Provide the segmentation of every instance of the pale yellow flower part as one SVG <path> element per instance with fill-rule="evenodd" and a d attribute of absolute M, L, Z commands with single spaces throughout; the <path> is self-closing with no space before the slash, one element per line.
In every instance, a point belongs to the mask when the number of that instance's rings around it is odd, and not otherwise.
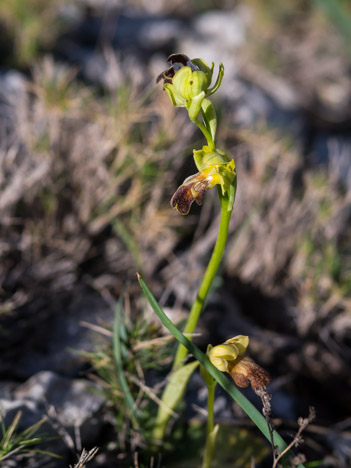
<path fill-rule="evenodd" d="M 218 369 L 223 372 L 230 372 L 230 362 L 234 361 L 238 358 L 243 356 L 245 353 L 249 343 L 249 337 L 247 336 L 240 335 L 227 340 L 225 343 L 211 348 L 208 354 L 210 360 L 214 366 Z"/>
<path fill-rule="evenodd" d="M 228 340 L 222 344 L 212 347 L 209 346 L 207 353 L 212 364 L 220 371 L 229 373 L 238 387 L 247 387 L 250 383 L 255 392 L 265 388 L 270 379 L 268 372 L 255 363 L 253 360 L 245 355 L 249 342 L 249 337 L 247 336 L 239 335 Z"/>

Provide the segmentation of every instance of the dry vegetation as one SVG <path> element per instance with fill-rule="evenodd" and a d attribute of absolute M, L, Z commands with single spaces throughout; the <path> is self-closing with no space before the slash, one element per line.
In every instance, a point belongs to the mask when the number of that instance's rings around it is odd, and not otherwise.
<path fill-rule="evenodd" d="M 125 282 L 136 270 L 133 259 L 145 274 L 152 275 L 160 261 L 169 255 L 177 240 L 175 229 L 181 221 L 168 209 L 167 196 L 177 186 L 172 174 L 177 172 L 183 160 L 177 136 L 169 130 L 170 124 L 176 122 L 185 140 L 190 138 L 191 130 L 184 128 L 182 116 L 174 116 L 174 111 L 158 104 L 164 98 L 157 89 L 137 91 L 133 85 L 123 85 L 112 95 L 95 98 L 92 91 L 75 81 L 73 71 L 46 58 L 33 69 L 33 83 L 24 82 L 19 104 L 9 110 L 9 129 L 2 143 L 2 178 L 1 182 L 2 234 L 1 260 L 3 283 L 2 311 L 8 313 L 25 308 L 40 298 L 40 303 L 33 306 L 33 313 L 53 302 L 59 298 L 61 293 L 71 293 L 81 283 L 98 288 L 111 288 L 117 297 Z"/>

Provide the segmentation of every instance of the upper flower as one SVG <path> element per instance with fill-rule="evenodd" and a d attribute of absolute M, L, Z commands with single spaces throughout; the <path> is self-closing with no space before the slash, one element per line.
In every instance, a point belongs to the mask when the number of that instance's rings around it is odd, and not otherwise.
<path fill-rule="evenodd" d="M 247 387 L 251 383 L 252 388 L 256 391 L 260 389 L 265 388 L 270 379 L 269 374 L 251 359 L 245 355 L 249 342 L 249 337 L 240 335 L 228 340 L 222 344 L 208 349 L 208 356 L 213 365 L 221 371 L 229 373 L 235 382 L 240 387 Z"/>
<path fill-rule="evenodd" d="M 195 59 L 191 60 L 184 54 L 172 54 L 167 61 L 171 63 L 171 67 L 164 71 L 158 76 L 157 81 L 164 80 L 164 87 L 171 99 L 172 103 L 176 106 L 185 106 L 187 100 L 193 99 L 203 92 L 206 92 L 211 82 L 213 69 L 213 62 L 211 70 L 203 59 Z"/>
<path fill-rule="evenodd" d="M 212 62 L 211 69 L 204 60 L 197 58 L 191 60 L 184 54 L 172 54 L 167 61 L 172 65 L 157 77 L 157 82 L 163 79 L 164 83 L 164 88 L 169 96 L 173 105 L 179 107 L 186 107 L 188 111 L 191 120 L 196 120 L 200 111 L 203 99 L 211 94 L 219 87 L 223 74 L 223 64 L 220 65 L 220 71 L 215 86 L 209 90 L 212 78 L 214 65 Z"/>

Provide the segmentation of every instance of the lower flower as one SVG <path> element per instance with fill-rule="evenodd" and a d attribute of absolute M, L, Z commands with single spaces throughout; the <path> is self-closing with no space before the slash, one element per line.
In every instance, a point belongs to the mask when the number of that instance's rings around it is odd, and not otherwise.
<path fill-rule="evenodd" d="M 238 387 L 246 387 L 250 384 L 255 392 L 261 389 L 264 389 L 270 380 L 269 373 L 255 363 L 251 358 L 245 356 L 249 341 L 249 337 L 240 335 L 230 339 L 220 345 L 208 349 L 208 356 L 213 365 L 221 371 L 229 373 Z"/>
<path fill-rule="evenodd" d="M 235 175 L 235 165 L 233 160 L 225 164 L 219 164 L 210 166 L 199 172 L 198 173 L 187 178 L 174 194 L 171 200 L 171 206 L 177 210 L 180 214 L 185 215 L 189 213 L 191 206 L 194 201 L 200 206 L 203 202 L 206 190 L 212 189 L 215 185 L 220 185 L 222 190 L 223 195 L 228 191 L 229 185 L 233 182 Z"/>

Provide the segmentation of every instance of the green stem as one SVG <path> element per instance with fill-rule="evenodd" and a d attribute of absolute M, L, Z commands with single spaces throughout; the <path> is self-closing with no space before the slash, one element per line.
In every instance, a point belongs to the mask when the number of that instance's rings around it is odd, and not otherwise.
<path fill-rule="evenodd" d="M 208 393 L 207 402 L 208 413 L 207 416 L 207 429 L 206 440 L 203 457 L 202 468 L 211 468 L 214 451 L 217 437 L 219 429 L 219 425 L 214 426 L 214 412 L 215 390 L 217 383 L 209 373 L 204 366 L 200 365 L 200 374 L 206 385 Z"/>
<path fill-rule="evenodd" d="M 215 389 L 216 385 L 211 385 L 207 387 L 208 389 L 208 398 L 207 405 L 208 409 L 207 424 L 207 435 L 209 435 L 212 431 L 214 427 L 214 407 L 215 393 Z"/>
<path fill-rule="evenodd" d="M 208 391 L 208 406 L 207 429 L 207 433 L 204 454 L 203 459 L 202 468 L 211 468 L 212 462 L 219 426 L 214 427 L 214 409 L 215 385 L 207 385 Z"/>
<path fill-rule="evenodd" d="M 216 150 L 215 143 L 210 133 L 205 126 L 200 122 L 201 121 L 197 119 L 192 121 L 197 125 L 204 135 L 207 141 L 208 145 L 211 150 L 215 152 Z"/>
<path fill-rule="evenodd" d="M 184 330 L 185 335 L 194 333 L 196 327 L 205 301 L 211 285 L 219 267 L 224 251 L 227 239 L 230 219 L 235 196 L 235 186 L 231 186 L 232 191 L 234 191 L 234 194 L 229 193 L 223 196 L 219 189 L 219 193 L 221 204 L 221 217 L 218 235 L 214 249 L 195 300 L 190 312 L 187 323 Z M 179 344 L 173 365 L 173 369 L 186 358 L 187 352 L 186 348 Z"/>

